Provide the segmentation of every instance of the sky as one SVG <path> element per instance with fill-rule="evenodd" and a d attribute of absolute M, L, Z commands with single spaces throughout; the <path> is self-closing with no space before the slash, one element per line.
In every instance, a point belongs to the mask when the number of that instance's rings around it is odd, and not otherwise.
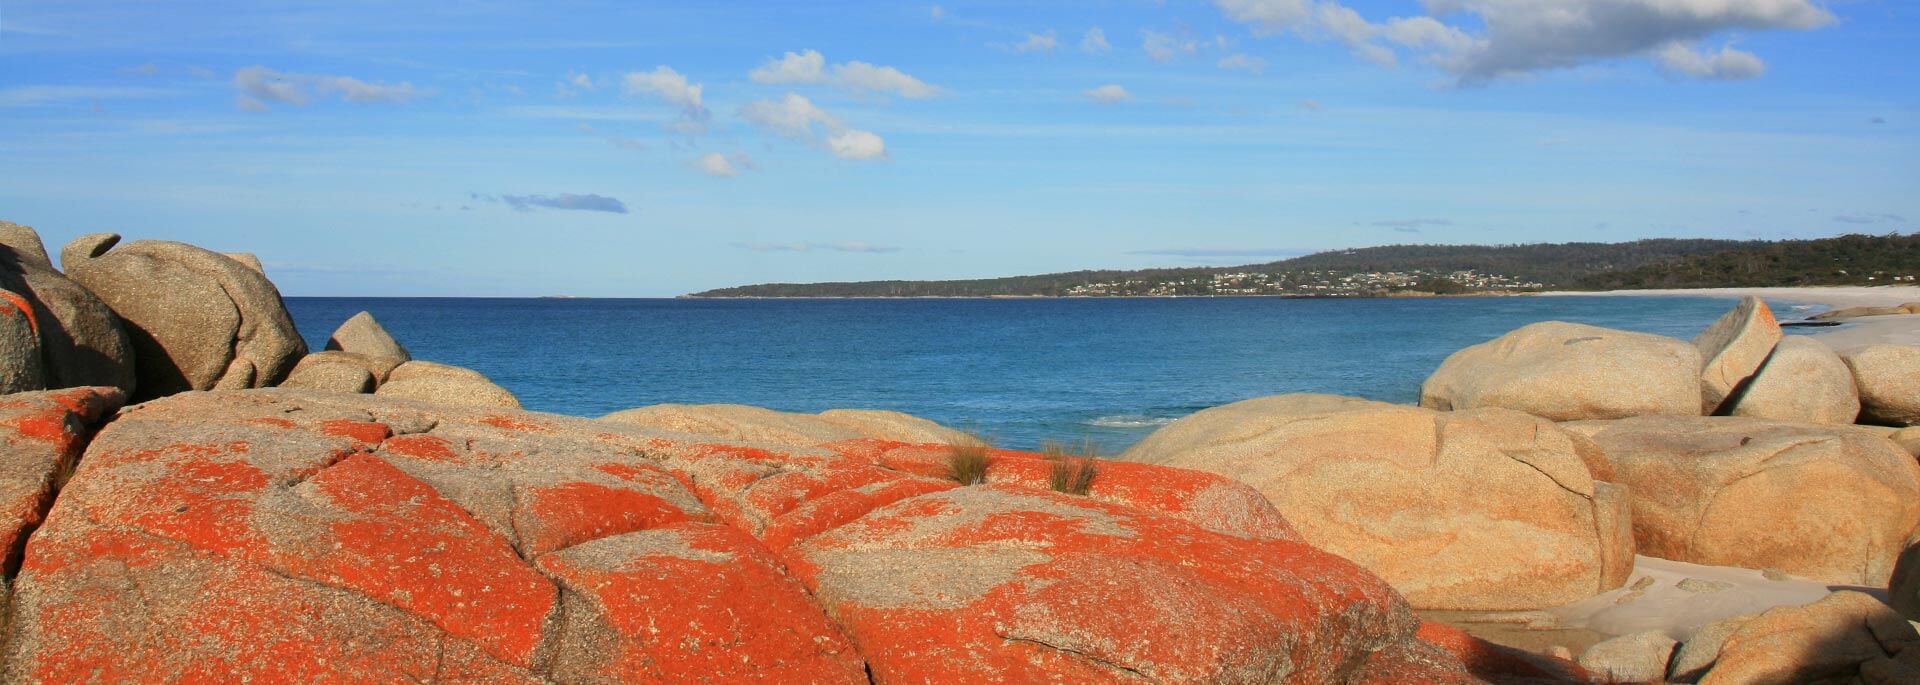
<path fill-rule="evenodd" d="M 1244 264 L 1345 247 L 1414 243 L 1614 242 L 1653 237 L 1800 238 L 1920 229 L 1920 4 L 1904 0 L 1221 0 L 885 3 L 871 2 L 114 2 L 1 0 L 0 21 L 0 218 L 36 227 L 54 250 L 80 234 L 106 231 L 257 254 L 285 295 L 661 297 L 744 283 L 988 277 L 1099 268 Z"/>

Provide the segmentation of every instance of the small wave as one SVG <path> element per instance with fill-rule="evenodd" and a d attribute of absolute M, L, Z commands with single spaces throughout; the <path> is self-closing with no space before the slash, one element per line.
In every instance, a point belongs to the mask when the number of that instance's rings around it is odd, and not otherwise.
<path fill-rule="evenodd" d="M 1177 419 L 1166 417 L 1153 417 L 1141 415 L 1116 415 L 1099 417 L 1085 422 L 1085 425 L 1106 428 L 1140 428 L 1164 426 L 1173 422 Z"/>

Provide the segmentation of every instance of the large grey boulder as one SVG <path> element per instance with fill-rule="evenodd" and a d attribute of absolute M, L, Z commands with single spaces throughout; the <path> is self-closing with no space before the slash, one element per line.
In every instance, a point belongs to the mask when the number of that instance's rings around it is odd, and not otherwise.
<path fill-rule="evenodd" d="M 39 236 L 32 228 L 8 222 L 0 222 L 0 287 L 20 295 L 33 314 L 46 388 L 110 386 L 130 392 L 135 384 L 134 351 L 118 318 L 96 295 L 53 268 Z"/>
<path fill-rule="evenodd" d="M 416 400 L 435 404 L 516 409 L 522 407 L 515 396 L 480 373 L 461 367 L 422 361 L 410 361 L 396 367 L 374 393 L 382 397 Z"/>
<path fill-rule="evenodd" d="M 1769 307 L 1760 298 L 1748 296 L 1732 310 L 1718 319 L 1692 341 L 1701 354 L 1701 414 L 1719 414 L 1723 404 L 1756 374 L 1784 335 Z"/>
<path fill-rule="evenodd" d="M 1595 475 L 1590 465 L 1605 462 L 1592 442 L 1537 417 L 1493 407 L 1450 412 L 1324 395 L 1287 395 L 1248 400 L 1208 409 L 1173 422 L 1125 452 L 1120 459 L 1210 472 L 1245 483 L 1263 494 L 1308 543 L 1352 560 L 1388 581 L 1417 608 L 1449 610 L 1524 610 L 1569 604 L 1618 587 L 1630 576 L 1634 550 L 1625 492 Z"/>
<path fill-rule="evenodd" d="M 43 389 L 45 385 L 38 334 L 34 325 L 31 310 L 18 295 L 0 289 L 0 395 Z"/>
<path fill-rule="evenodd" d="M 373 392 L 378 384 L 374 374 L 359 355 L 334 351 L 309 354 L 303 358 L 288 376 L 278 387 L 317 390 L 332 392 L 361 394 Z"/>
<path fill-rule="evenodd" d="M 1881 344 L 1850 351 L 1843 355 L 1858 387 L 1862 406 L 1861 421 L 1899 426 L 1920 426 L 1920 346 Z"/>
<path fill-rule="evenodd" d="M 1884 437 L 1850 427 L 1766 421 L 1741 417 L 1643 417 L 1630 419 L 1561 424 L 1568 430 L 1585 435 L 1599 445 L 1617 482 L 1626 486 L 1631 500 L 1631 523 L 1640 554 L 1696 564 L 1778 570 L 1823 582 L 1884 587 L 1910 535 L 1920 526 L 1920 463 Z"/>
<path fill-rule="evenodd" d="M 178 242 L 143 240 L 115 248 L 120 239 L 117 234 L 95 234 L 80 237 L 63 249 L 62 260 L 71 277 L 99 297 L 123 322 L 136 354 L 137 385 L 135 402 L 190 390 L 228 389 L 271 386 L 281 381 L 307 351 L 274 285 L 260 272 L 225 255 Z"/>
<path fill-rule="evenodd" d="M 1558 421 L 1622 418 L 1643 415 L 1697 415 L 1701 410 L 1700 354 L 1692 344 L 1662 336 L 1609 329 L 1580 324 L 1552 321 L 1525 326 L 1492 341 L 1460 350 L 1449 357 L 1422 386 L 1421 406 L 1442 410 L 1460 410 L 1481 407 L 1503 407 Z"/>
<path fill-rule="evenodd" d="M 399 362 L 406 362 L 412 359 L 407 350 L 388 333 L 374 318 L 370 312 L 363 311 L 350 318 L 333 332 L 325 349 L 360 354 L 377 358 L 393 359 Z"/>
<path fill-rule="evenodd" d="M 1834 351 L 1814 337 L 1789 336 L 1779 342 L 1764 364 L 1742 391 L 1729 399 L 1731 415 L 1785 421 L 1840 425 L 1852 424 L 1860 412 L 1860 402 L 1852 371 Z"/>

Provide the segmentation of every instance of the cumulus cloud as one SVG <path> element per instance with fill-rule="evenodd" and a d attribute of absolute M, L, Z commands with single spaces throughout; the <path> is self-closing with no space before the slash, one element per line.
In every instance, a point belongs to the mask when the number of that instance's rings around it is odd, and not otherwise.
<path fill-rule="evenodd" d="M 780 100 L 758 100 L 742 106 L 738 112 L 740 117 L 748 122 L 786 137 L 820 145 L 839 158 L 861 160 L 886 158 L 887 154 L 885 143 L 881 137 L 871 132 L 850 128 L 803 96 L 789 92 Z"/>
<path fill-rule="evenodd" d="M 1213 0 L 1228 19 L 1247 25 L 1256 36 L 1270 36 L 1288 33 L 1312 39 L 1331 39 L 1343 43 L 1360 58 L 1382 65 L 1396 65 L 1403 52 L 1452 74 L 1461 85 L 1481 85 L 1500 78 L 1582 66 L 1600 61 L 1628 57 L 1645 57 L 1667 73 L 1694 78 L 1729 79 L 1755 78 L 1766 71 L 1760 56 L 1728 47 L 1705 53 L 1693 47 L 1708 37 L 1735 31 L 1812 30 L 1831 24 L 1836 18 L 1813 0 L 1423 0 L 1428 15 L 1371 21 L 1338 0 Z"/>
<path fill-rule="evenodd" d="M 1656 56 L 1657 63 L 1669 73 L 1683 76 L 1724 80 L 1743 80 L 1756 78 L 1764 74 L 1766 68 L 1764 62 L 1756 55 L 1727 46 L 1712 54 L 1700 52 L 1688 44 L 1675 42 L 1660 50 Z"/>
<path fill-rule="evenodd" d="M 1103 29 L 1099 27 L 1093 27 L 1086 32 L 1080 44 L 1080 49 L 1084 52 L 1092 54 L 1106 53 L 1112 49 Z"/>
<path fill-rule="evenodd" d="M 501 202 L 518 211 L 531 211 L 537 208 L 578 211 L 588 211 L 627 214 L 629 210 L 625 204 L 619 200 L 611 197 L 594 194 L 570 194 L 565 193 L 557 195 L 525 195 L 503 194 L 497 196 L 478 194 L 471 194 L 474 199 Z"/>
<path fill-rule="evenodd" d="M 1043 34 L 1028 33 L 1022 42 L 1013 46 L 1013 50 L 1020 53 L 1037 52 L 1051 53 L 1057 48 L 1058 40 L 1057 32 L 1050 30 Z"/>
<path fill-rule="evenodd" d="M 815 250 L 854 253 L 867 253 L 874 254 L 898 252 L 900 248 L 892 246 L 874 244 L 861 241 L 805 242 L 773 242 L 749 241 L 732 243 L 732 247 L 761 252 L 810 252 Z"/>
<path fill-rule="evenodd" d="M 680 108 L 682 116 L 667 125 L 669 129 L 689 135 L 705 132 L 712 113 L 703 104 L 703 86 L 692 82 L 672 68 L 662 65 L 650 72 L 628 72 L 623 79 L 624 92 L 629 95 L 651 95 Z"/>
<path fill-rule="evenodd" d="M 343 101 L 359 104 L 404 104 L 422 96 L 422 92 L 408 82 L 393 84 L 365 81 L 351 76 L 308 74 L 282 72 L 257 65 L 236 70 L 231 83 L 237 91 L 236 106 L 249 111 L 270 111 L 272 103 L 304 107 L 318 97 L 336 97 Z"/>
<path fill-rule="evenodd" d="M 1084 91 L 1084 96 L 1100 104 L 1107 105 L 1117 104 L 1130 100 L 1132 96 L 1124 87 L 1116 84 L 1108 84 Z"/>
<path fill-rule="evenodd" d="M 1152 61 L 1166 63 L 1171 61 L 1181 54 L 1191 55 L 1198 52 L 1199 42 L 1195 39 L 1177 36 L 1146 29 L 1142 29 L 1142 49 Z"/>
<path fill-rule="evenodd" d="M 1218 68 L 1232 70 L 1242 70 L 1257 74 L 1264 72 L 1268 65 L 1266 61 L 1262 58 L 1241 53 L 1235 53 L 1219 60 L 1216 64 Z"/>
<path fill-rule="evenodd" d="M 715 152 L 704 155 L 694 161 L 694 166 L 707 175 L 718 177 L 735 177 L 744 171 L 754 168 L 752 160 L 742 152 L 730 156 Z"/>
<path fill-rule="evenodd" d="M 749 73 L 749 78 L 759 84 L 829 84 L 857 93 L 887 94 L 912 99 L 930 98 L 940 94 L 942 90 L 893 67 L 853 61 L 833 65 L 829 71 L 825 57 L 815 49 L 799 52 L 787 52 L 779 59 L 771 59 Z"/>

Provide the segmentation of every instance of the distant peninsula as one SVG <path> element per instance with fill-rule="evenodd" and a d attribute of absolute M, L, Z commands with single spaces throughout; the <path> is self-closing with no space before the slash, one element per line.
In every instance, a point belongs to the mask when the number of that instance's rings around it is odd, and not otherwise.
<path fill-rule="evenodd" d="M 1029 276 L 943 281 L 887 281 L 744 285 L 689 294 L 692 298 L 1103 297 L 1204 296 L 1365 297 L 1520 293 L 1537 291 L 1910 284 L 1920 275 L 1920 233 L 1878 235 L 1851 235 L 1809 240 L 1751 241 L 1700 239 L 1654 239 L 1629 242 L 1495 245 L 1395 245 L 1331 251 L 1272 262 L 1239 266 L 1080 271 Z"/>

